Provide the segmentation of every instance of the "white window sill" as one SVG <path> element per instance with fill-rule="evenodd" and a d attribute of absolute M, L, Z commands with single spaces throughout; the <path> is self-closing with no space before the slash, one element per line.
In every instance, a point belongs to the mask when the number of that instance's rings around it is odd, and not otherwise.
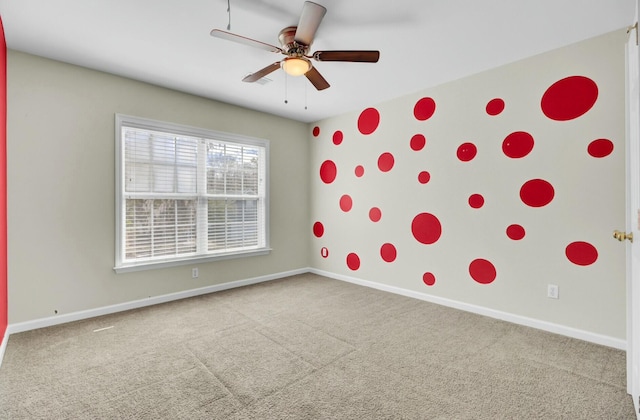
<path fill-rule="evenodd" d="M 117 274 L 146 270 L 166 268 L 177 266 L 197 264 L 230 259 L 250 257 L 264 255 L 271 253 L 271 248 L 260 248 L 260 249 L 222 254 L 201 256 L 185 257 L 173 259 L 168 259 L 156 260 L 133 263 L 124 263 L 113 268 Z"/>

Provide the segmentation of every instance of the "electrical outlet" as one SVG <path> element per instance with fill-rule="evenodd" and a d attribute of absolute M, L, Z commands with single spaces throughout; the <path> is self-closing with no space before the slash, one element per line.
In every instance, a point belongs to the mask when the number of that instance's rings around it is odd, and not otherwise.
<path fill-rule="evenodd" d="M 199 272 L 197 266 L 196 268 L 192 268 L 192 277 L 193 279 L 198 278 L 199 274 Z"/>
<path fill-rule="evenodd" d="M 549 298 L 558 299 L 559 297 L 559 288 L 557 285 L 549 284 L 548 283 L 547 295 Z"/>

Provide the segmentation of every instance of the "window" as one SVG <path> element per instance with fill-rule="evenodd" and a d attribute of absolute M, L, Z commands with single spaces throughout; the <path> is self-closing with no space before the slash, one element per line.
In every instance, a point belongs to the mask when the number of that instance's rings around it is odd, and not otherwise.
<path fill-rule="evenodd" d="M 197 262 L 208 260 L 268 253 L 267 209 L 268 205 L 268 142 L 264 140 L 116 114 L 116 255 L 115 270 L 119 272 Z"/>

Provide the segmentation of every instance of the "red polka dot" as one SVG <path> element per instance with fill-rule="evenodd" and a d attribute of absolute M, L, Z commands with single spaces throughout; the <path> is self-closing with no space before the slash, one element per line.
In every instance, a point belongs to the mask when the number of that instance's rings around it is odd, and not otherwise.
<path fill-rule="evenodd" d="M 335 131 L 332 138 L 333 142 L 335 145 L 339 145 L 342 143 L 343 139 L 343 135 L 342 131 L 338 130 L 339 131 Z"/>
<path fill-rule="evenodd" d="M 429 182 L 430 180 L 430 173 L 426 171 L 421 171 L 418 176 L 418 180 L 421 184 L 425 184 Z"/>
<path fill-rule="evenodd" d="M 466 162 L 471 160 L 477 155 L 477 150 L 476 146 L 472 143 L 464 143 L 458 147 L 457 152 L 457 156 L 460 161 Z"/>
<path fill-rule="evenodd" d="M 555 192 L 553 186 L 547 181 L 540 179 L 532 179 L 523 184 L 520 190 L 520 197 L 523 203 L 531 207 L 542 207 L 548 204 L 553 200 Z"/>
<path fill-rule="evenodd" d="M 588 147 L 588 153 L 593 157 L 598 158 L 602 158 L 607 156 L 613 152 L 614 146 L 610 140 L 606 139 L 598 139 L 591 142 Z"/>
<path fill-rule="evenodd" d="M 320 252 L 322 257 L 324 258 L 328 258 L 329 254 L 329 252 L 328 248 L 324 247 L 322 247 Z"/>
<path fill-rule="evenodd" d="M 429 97 L 424 97 L 417 102 L 414 107 L 414 115 L 416 119 L 420 121 L 424 121 L 430 118 L 434 114 L 436 107 L 435 101 Z"/>
<path fill-rule="evenodd" d="M 342 211 L 347 212 L 351 210 L 353 205 L 352 198 L 348 195 L 344 194 L 340 199 L 340 207 Z"/>
<path fill-rule="evenodd" d="M 596 83 L 592 80 L 583 76 L 570 76 L 556 82 L 547 89 L 543 95 L 541 101 L 541 108 L 543 112 L 548 118 L 558 121 L 565 121 L 577 118 L 589 111 L 596 102 L 598 95 L 598 88 Z"/>
<path fill-rule="evenodd" d="M 495 116 L 501 113 L 504 109 L 505 105 L 504 101 L 500 98 L 494 98 L 487 103 L 486 107 L 486 111 L 488 115 Z"/>
<path fill-rule="evenodd" d="M 365 135 L 368 135 L 374 132 L 377 128 L 379 124 L 380 120 L 380 115 L 378 111 L 374 108 L 366 108 L 360 115 L 357 123 L 359 132 Z"/>
<path fill-rule="evenodd" d="M 381 154 L 378 159 L 378 168 L 383 172 L 387 172 L 391 170 L 393 168 L 394 164 L 394 156 L 390 153 L 386 152 L 382 154 Z"/>
<path fill-rule="evenodd" d="M 483 259 L 474 259 L 469 266 L 469 272 L 472 278 L 477 282 L 481 284 L 487 284 L 492 283 L 495 279 L 497 274 L 495 268 L 493 264 L 487 260 Z"/>
<path fill-rule="evenodd" d="M 411 149 L 415 151 L 419 151 L 423 149 L 424 148 L 426 143 L 426 139 L 424 135 L 420 134 L 416 134 L 411 138 L 410 145 Z"/>
<path fill-rule="evenodd" d="M 483 196 L 480 194 L 473 194 L 469 197 L 468 202 L 471 208 L 477 209 L 481 208 L 484 204 L 485 201 Z"/>
<path fill-rule="evenodd" d="M 432 273 L 428 272 L 423 274 L 423 280 L 424 284 L 428 286 L 432 286 L 434 285 L 436 281 L 435 277 Z"/>
<path fill-rule="evenodd" d="M 320 133 L 320 128 L 317 126 L 316 125 L 313 129 L 312 133 L 314 137 L 318 137 Z"/>
<path fill-rule="evenodd" d="M 319 238 L 323 236 L 324 232 L 324 227 L 322 223 L 318 221 L 314 223 L 313 228 L 313 232 L 315 236 Z"/>
<path fill-rule="evenodd" d="M 360 259 L 358 255 L 354 253 L 351 253 L 347 255 L 346 261 L 348 268 L 354 271 L 358 270 L 360 266 Z"/>
<path fill-rule="evenodd" d="M 327 184 L 332 183 L 335 179 L 337 175 L 337 168 L 334 162 L 330 160 L 325 160 L 322 164 L 320 168 L 320 177 L 323 182 Z"/>
<path fill-rule="evenodd" d="M 385 262 L 394 262 L 397 256 L 397 251 L 394 245 L 390 243 L 386 243 L 384 244 L 383 244 L 380 250 L 380 254 L 382 258 Z"/>
<path fill-rule="evenodd" d="M 364 167 L 361 165 L 357 165 L 355 169 L 355 175 L 358 177 L 362 177 L 364 174 Z"/>
<path fill-rule="evenodd" d="M 506 233 L 509 238 L 513 240 L 520 240 L 524 238 L 525 234 L 525 230 L 521 225 L 515 224 L 511 224 L 513 225 L 508 226 L 506 230 Z"/>
<path fill-rule="evenodd" d="M 511 158 L 521 158 L 529 154 L 532 150 L 534 146 L 534 139 L 528 132 L 518 131 L 510 134 L 505 138 L 502 144 L 502 149 L 505 155 Z"/>
<path fill-rule="evenodd" d="M 570 244 L 566 247 L 565 252 L 567 258 L 573 263 L 577 265 L 584 266 L 590 265 L 597 261 L 598 255 L 597 249 L 592 245 L 586 242 L 577 241 Z"/>
<path fill-rule="evenodd" d="M 438 241 L 442 232 L 441 224 L 437 217 L 429 213 L 421 213 L 414 217 L 411 227 L 412 233 L 415 239 L 419 242 L 425 244 L 432 244 Z"/>
<path fill-rule="evenodd" d="M 370 209 L 369 213 L 369 217 L 372 222 L 378 222 L 381 218 L 382 214 L 380 209 L 376 207 L 374 207 Z"/>

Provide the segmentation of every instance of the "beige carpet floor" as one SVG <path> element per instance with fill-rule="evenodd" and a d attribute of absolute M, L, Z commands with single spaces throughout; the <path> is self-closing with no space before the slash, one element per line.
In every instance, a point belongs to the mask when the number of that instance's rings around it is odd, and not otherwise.
<path fill-rule="evenodd" d="M 11 335 L 0 372 L 0 419 L 484 419 L 635 419 L 633 404 L 625 389 L 625 354 L 621 351 L 311 274 L 304 275 L 73 323 Z"/>

